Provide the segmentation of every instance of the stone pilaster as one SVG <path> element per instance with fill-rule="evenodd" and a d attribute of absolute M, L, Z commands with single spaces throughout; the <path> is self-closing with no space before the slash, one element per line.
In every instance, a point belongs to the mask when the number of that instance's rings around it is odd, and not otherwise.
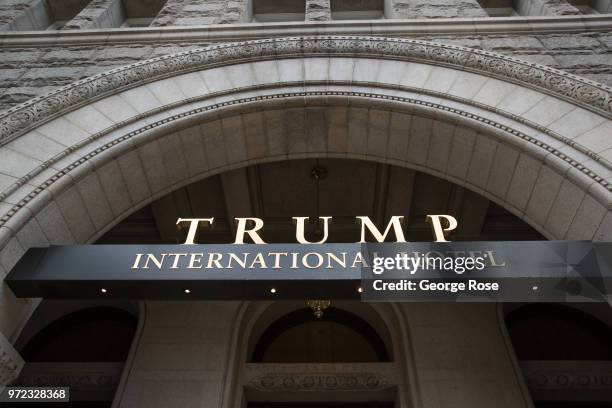
<path fill-rule="evenodd" d="M 477 0 L 392 0 L 391 5 L 391 9 L 389 14 L 390 18 L 405 19 L 432 18 L 458 18 L 487 17 L 487 14 Z"/>
<path fill-rule="evenodd" d="M 327 21 L 331 20 L 331 9 L 330 0 L 306 0 L 305 21 Z"/>
<path fill-rule="evenodd" d="M 119 27 L 126 18 L 122 4 L 122 0 L 92 0 L 83 10 L 63 27 L 64 30 L 77 29 L 93 29 Z"/>
<path fill-rule="evenodd" d="M 9 29 L 9 26 L 12 21 L 21 14 L 25 13 L 28 8 L 36 6 L 34 5 L 40 2 L 40 0 L 5 0 L 0 3 L 0 31 L 7 30 Z"/>
<path fill-rule="evenodd" d="M 17 378 L 24 365 L 24 361 L 5 336 L 0 332 L 0 387 L 8 385 Z"/>
<path fill-rule="evenodd" d="M 565 0 L 520 0 L 515 2 L 515 7 L 518 14 L 525 16 L 541 16 L 564 15 L 577 15 L 581 14 L 580 11 Z"/>
<path fill-rule="evenodd" d="M 45 0 L 8 0 L 4 1 L 0 1 L 0 31 L 15 31 L 44 30 L 53 22 L 48 10 Z"/>
<path fill-rule="evenodd" d="M 185 26 L 215 24 L 234 24 L 238 23 L 249 22 L 248 13 L 248 4 L 250 0 L 169 0 L 151 25 L 154 26 L 166 26 L 170 25 L 181 26 Z"/>
<path fill-rule="evenodd" d="M 173 25 L 178 16 L 188 3 L 190 3 L 190 0 L 168 0 L 162 9 L 155 18 L 151 24 L 151 26 L 164 26 Z"/>

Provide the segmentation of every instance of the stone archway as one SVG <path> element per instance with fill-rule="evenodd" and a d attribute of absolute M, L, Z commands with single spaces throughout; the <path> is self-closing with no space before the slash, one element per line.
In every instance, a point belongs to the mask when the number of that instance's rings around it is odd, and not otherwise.
<path fill-rule="evenodd" d="M 308 157 L 336 157 L 372 160 L 413 168 L 458 183 L 497 202 L 551 239 L 607 239 L 612 231 L 611 194 L 612 126 L 612 96 L 610 88 L 560 71 L 487 52 L 410 40 L 350 37 L 313 37 L 263 40 L 221 45 L 143 62 L 97 75 L 10 109 L 0 119 L 0 272 L 6 274 L 29 246 L 91 242 L 131 211 L 187 183 L 240 166 L 268 161 Z M 13 340 L 37 303 L 16 299 L 4 285 L 0 294 L 0 331 Z"/>
<path fill-rule="evenodd" d="M 338 364 L 331 365 L 323 363 L 291 364 L 259 364 L 251 361 L 250 356 L 257 341 L 269 326 L 287 314 L 298 311 L 304 307 L 302 302 L 243 302 L 234 322 L 230 359 L 225 376 L 223 407 L 245 406 L 249 402 L 280 402 L 301 401 L 305 394 L 316 392 L 334 396 L 334 401 L 355 403 L 378 400 L 395 403 L 398 407 L 423 407 L 418 383 L 409 327 L 402 323 L 402 312 L 392 304 L 368 304 L 356 302 L 335 302 L 336 306 L 361 318 L 380 335 L 392 358 L 386 362 Z"/>

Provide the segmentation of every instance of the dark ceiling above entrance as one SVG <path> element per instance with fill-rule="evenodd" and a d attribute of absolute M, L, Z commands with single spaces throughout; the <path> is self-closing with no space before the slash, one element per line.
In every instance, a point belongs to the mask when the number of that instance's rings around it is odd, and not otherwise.
<path fill-rule="evenodd" d="M 242 168 L 197 182 L 175 191 L 130 215 L 99 239 L 98 243 L 112 244 L 161 243 L 179 243 L 184 241 L 185 231 L 178 231 L 174 225 L 178 217 L 215 217 L 214 227 L 202 229 L 198 234 L 200 243 L 231 243 L 233 239 L 234 217 L 259 217 L 265 220 L 263 239 L 268 243 L 295 242 L 295 230 L 291 216 L 333 216 L 329 242 L 355 242 L 359 236 L 359 226 L 355 221 L 355 216 L 369 215 L 378 225 L 385 225 L 391 215 L 404 215 L 407 221 L 406 238 L 410 241 L 432 241 L 431 228 L 425 221 L 426 214 L 451 214 L 459 220 L 459 226 L 451 240 L 539 240 L 544 238 L 530 226 L 498 205 L 479 195 L 460 186 L 427 174 L 399 167 L 365 161 L 336 159 L 306 159 L 275 162 Z M 317 225 L 313 224 L 308 232 L 313 240 L 317 237 Z"/>

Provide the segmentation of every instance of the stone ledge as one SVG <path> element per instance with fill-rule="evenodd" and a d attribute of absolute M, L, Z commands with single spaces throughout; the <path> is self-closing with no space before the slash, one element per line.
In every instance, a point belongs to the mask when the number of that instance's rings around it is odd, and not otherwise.
<path fill-rule="evenodd" d="M 570 33 L 596 31 L 609 31 L 612 26 L 612 14 L 599 15 L 528 17 L 414 19 L 402 20 L 365 20 L 306 22 L 229 24 L 135 28 L 116 28 L 92 30 L 79 30 L 0 32 L 0 47 L 55 46 L 134 43 L 135 42 L 169 43 L 198 41 L 219 42 L 275 37 L 321 35 L 373 35 L 403 37 L 446 34 L 512 34 L 525 33 L 534 34 L 557 33 Z"/>

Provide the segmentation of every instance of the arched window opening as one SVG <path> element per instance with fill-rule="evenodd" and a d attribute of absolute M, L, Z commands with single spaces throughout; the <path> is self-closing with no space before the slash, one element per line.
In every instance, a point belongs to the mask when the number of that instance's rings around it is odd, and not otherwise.
<path fill-rule="evenodd" d="M 30 340 L 21 351 L 23 358 L 28 362 L 112 362 L 125 361 L 136 329 L 137 319 L 126 311 L 108 307 L 94 307 L 74 312 L 57 320 L 46 327 Z"/>
<path fill-rule="evenodd" d="M 70 403 L 61 403 L 67 407 L 87 407 L 106 408 L 111 406 L 130 350 L 137 326 L 137 318 L 125 308 L 95 305 L 71 312 L 55 319 L 48 319 L 60 311 L 71 307 L 67 302 L 43 302 L 36 311 L 24 330 L 22 344 L 20 352 L 26 363 L 18 378 L 13 385 L 22 386 L 39 386 L 70 387 Z"/>
<path fill-rule="evenodd" d="M 343 363 L 368 362 L 386 362 L 390 361 L 389 353 L 382 339 L 376 331 L 364 320 L 352 313 L 335 307 L 327 308 L 322 317 L 316 318 L 311 310 L 307 308 L 300 309 L 285 315 L 270 325 L 263 333 L 256 344 L 250 361 L 257 363 Z"/>
<path fill-rule="evenodd" d="M 609 305 L 600 305 L 606 308 L 602 310 L 596 305 L 572 305 L 572 307 L 555 304 L 533 304 L 520 307 L 507 314 L 506 323 L 525 380 L 536 408 L 600 408 L 612 406 L 609 394 L 599 392 L 597 388 L 606 383 L 612 364 L 612 328 L 594 316 L 605 318 L 609 313 Z M 589 310 L 589 313 L 579 309 Z"/>
<path fill-rule="evenodd" d="M 545 304 L 533 304 L 518 308 L 506 317 L 506 323 L 518 360 L 588 360 L 607 361 L 612 360 L 612 329 L 604 323 L 588 314 L 574 308 L 561 305 Z"/>

